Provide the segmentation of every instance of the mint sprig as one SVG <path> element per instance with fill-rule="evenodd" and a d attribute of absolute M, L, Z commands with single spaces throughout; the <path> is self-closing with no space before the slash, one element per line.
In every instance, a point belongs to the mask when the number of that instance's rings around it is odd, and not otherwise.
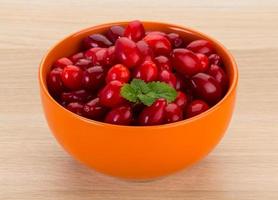
<path fill-rule="evenodd" d="M 139 79 L 134 79 L 128 84 L 124 84 L 122 88 L 121 89 L 121 96 L 125 98 L 127 100 L 134 103 L 142 103 L 145 105 L 149 106 L 153 104 L 156 99 L 162 98 L 166 99 L 168 103 L 169 103 L 175 100 L 177 96 L 177 94 L 176 90 L 167 84 L 159 81 L 146 83 L 143 80 Z"/>

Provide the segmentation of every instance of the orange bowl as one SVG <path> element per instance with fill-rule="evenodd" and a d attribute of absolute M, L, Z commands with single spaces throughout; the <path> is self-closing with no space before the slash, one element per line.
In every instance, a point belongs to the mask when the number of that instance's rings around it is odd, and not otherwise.
<path fill-rule="evenodd" d="M 154 22 L 142 22 L 147 30 L 159 30 L 167 32 L 176 32 L 190 41 L 191 40 L 203 38 L 212 42 L 218 54 L 222 57 L 226 71 L 229 77 L 229 90 L 221 101 L 207 111 L 195 117 L 174 123 L 154 126 L 123 126 L 108 124 L 84 118 L 69 111 L 60 105 L 52 98 L 47 89 L 46 78 L 51 68 L 52 63 L 57 59 L 64 56 L 68 56 L 78 51 L 82 38 L 90 34 L 103 32 L 113 25 L 127 25 L 127 22 L 117 22 L 91 27 L 80 31 L 69 36 L 62 40 L 49 50 L 41 62 L 39 70 L 39 79 L 41 99 L 45 115 L 49 126 L 57 140 L 64 148 L 70 154 L 79 161 L 92 168 L 103 173 L 118 177 L 134 179 L 149 179 L 170 174 L 191 165 L 205 156 L 215 147 L 222 137 L 230 121 L 234 108 L 238 78 L 238 73 L 236 64 L 232 56 L 227 49 L 214 39 L 190 28 L 170 24 Z"/>

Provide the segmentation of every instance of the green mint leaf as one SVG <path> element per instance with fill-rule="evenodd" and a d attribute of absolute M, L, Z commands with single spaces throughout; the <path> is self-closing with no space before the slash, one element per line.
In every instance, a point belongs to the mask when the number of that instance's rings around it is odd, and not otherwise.
<path fill-rule="evenodd" d="M 123 97 L 129 101 L 135 103 L 138 101 L 137 94 L 133 87 L 132 88 L 130 84 L 124 84 L 121 89 L 120 93 L 122 97 Z"/>
<path fill-rule="evenodd" d="M 151 106 L 154 102 L 155 100 L 156 99 L 147 95 L 141 94 L 139 94 L 138 97 L 143 104 L 149 106 Z"/>
<path fill-rule="evenodd" d="M 146 84 L 143 80 L 139 79 L 133 79 L 130 84 L 132 88 L 137 92 L 135 93 L 148 93 L 150 90 L 147 84 L 147 82 Z"/>
<path fill-rule="evenodd" d="M 165 98 L 168 102 L 169 103 L 175 100 L 177 96 L 177 93 L 175 89 L 167 84 L 162 82 L 150 82 L 152 83 L 148 83 L 148 85 L 151 90 L 152 91 L 156 93 L 158 99 L 159 98 Z"/>

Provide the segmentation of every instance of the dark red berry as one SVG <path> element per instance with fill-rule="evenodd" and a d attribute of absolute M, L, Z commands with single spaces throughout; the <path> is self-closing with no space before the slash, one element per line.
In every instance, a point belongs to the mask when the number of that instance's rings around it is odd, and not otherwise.
<path fill-rule="evenodd" d="M 71 102 L 86 102 L 91 96 L 92 95 L 85 90 L 83 89 L 81 90 L 80 90 L 69 92 L 63 92 L 61 95 L 61 100 L 64 102 L 70 103 Z"/>
<path fill-rule="evenodd" d="M 93 64 L 91 59 L 83 58 L 79 59 L 75 64 L 75 66 L 77 66 L 83 69 L 84 70 L 89 67 L 93 65 L 91 64 Z"/>
<path fill-rule="evenodd" d="M 160 71 L 158 75 L 158 79 L 159 81 L 167 83 L 169 85 L 174 88 L 176 87 L 177 81 L 176 77 L 173 73 L 168 71 L 169 70 L 164 70 Z"/>
<path fill-rule="evenodd" d="M 228 84 L 228 78 L 226 74 L 222 68 L 217 65 L 213 65 L 215 64 L 211 65 L 208 71 L 208 74 L 215 78 L 217 82 L 221 85 L 222 91 L 223 92 L 225 92 L 227 90 Z"/>
<path fill-rule="evenodd" d="M 106 34 L 106 36 L 111 42 L 115 43 L 117 39 L 123 36 L 124 32 L 124 28 L 121 26 L 116 26 L 118 25 L 110 27 Z"/>
<path fill-rule="evenodd" d="M 149 82 L 157 80 L 158 75 L 158 71 L 156 65 L 151 61 L 147 61 L 149 60 L 145 61 L 140 65 L 134 69 L 134 77 L 140 79 L 144 80 L 145 82 Z"/>
<path fill-rule="evenodd" d="M 186 111 L 186 117 L 188 118 L 198 115 L 203 112 L 209 109 L 209 107 L 207 103 L 201 100 L 194 100 L 187 106 Z"/>
<path fill-rule="evenodd" d="M 84 53 L 84 57 L 87 58 L 92 59 L 90 60 L 95 60 L 96 58 L 95 59 L 96 55 L 96 52 L 102 49 L 103 48 L 97 47 L 96 48 L 92 48 L 88 50 Z"/>
<path fill-rule="evenodd" d="M 82 85 L 82 82 L 83 72 L 79 67 L 72 65 L 68 65 L 63 69 L 62 76 L 62 80 L 64 85 L 68 88 L 72 90 L 76 90 L 81 89 Z"/>
<path fill-rule="evenodd" d="M 95 98 L 85 104 L 84 105 L 83 110 L 83 114 L 84 116 L 94 120 L 99 120 L 104 116 L 106 112 L 106 108 L 100 105 L 99 98 Z"/>
<path fill-rule="evenodd" d="M 179 91 L 180 90 L 185 90 L 186 89 L 186 85 L 187 85 L 185 82 L 185 78 L 181 75 L 180 74 L 176 74 L 176 83 L 177 81 L 175 89 Z"/>
<path fill-rule="evenodd" d="M 115 48 L 115 46 L 112 46 L 108 48 L 107 51 L 108 51 L 107 56 L 107 61 L 108 65 L 112 65 L 116 63 Z"/>
<path fill-rule="evenodd" d="M 65 57 L 63 57 L 59 59 L 53 64 L 53 67 L 57 68 L 55 67 L 63 68 L 69 65 L 72 65 L 73 64 L 71 60 Z"/>
<path fill-rule="evenodd" d="M 139 51 L 141 57 L 141 61 L 150 60 L 153 58 L 153 54 L 152 50 L 144 40 L 141 40 L 136 43 L 137 48 Z"/>
<path fill-rule="evenodd" d="M 100 101 L 101 105 L 108 107 L 115 107 L 125 102 L 123 98 L 120 93 L 121 88 L 123 84 L 119 81 L 115 80 L 110 82 L 100 91 L 98 96 L 99 96 Z"/>
<path fill-rule="evenodd" d="M 214 53 L 214 49 L 212 45 L 209 41 L 205 40 L 195 40 L 188 44 L 188 46 L 186 48 L 196 53 L 200 53 L 204 54 L 208 56 L 213 53 Z"/>
<path fill-rule="evenodd" d="M 110 81 L 117 80 L 123 83 L 127 83 L 129 81 L 130 77 L 130 73 L 128 68 L 121 64 L 117 64 L 115 65 L 109 69 L 109 70 L 106 77 L 106 83 L 109 83 Z"/>
<path fill-rule="evenodd" d="M 73 103 L 69 103 L 66 107 L 68 110 L 72 112 L 82 116 L 83 110 L 83 104 L 78 102 L 71 102 Z"/>
<path fill-rule="evenodd" d="M 70 56 L 69 60 L 70 59 L 73 63 L 74 64 L 80 59 L 84 58 L 84 53 L 83 52 L 79 52 L 75 54 L 72 54 L 74 55 Z"/>
<path fill-rule="evenodd" d="M 48 75 L 47 79 L 47 83 L 48 87 L 50 93 L 56 97 L 64 90 L 64 88 L 62 80 L 62 71 L 64 71 L 60 68 L 53 68 Z"/>
<path fill-rule="evenodd" d="M 129 106 L 122 106 L 114 108 L 106 115 L 104 122 L 114 124 L 121 125 L 129 125 L 132 121 L 132 114 L 131 107 Z"/>
<path fill-rule="evenodd" d="M 167 70 L 168 71 L 172 71 L 172 68 L 170 60 L 169 61 L 168 57 L 161 55 L 162 56 L 158 56 L 154 58 L 154 61 L 157 66 L 159 71 Z"/>
<path fill-rule="evenodd" d="M 184 43 L 183 40 L 179 34 L 175 33 L 171 33 L 167 34 L 167 37 L 171 43 L 173 48 L 178 48 L 182 47 L 183 43 Z"/>
<path fill-rule="evenodd" d="M 188 102 L 188 98 L 186 94 L 180 91 L 178 91 L 177 94 L 177 96 L 174 102 L 176 104 L 183 110 L 187 104 Z"/>
<path fill-rule="evenodd" d="M 130 68 L 131 68 L 136 65 L 140 62 L 140 54 L 138 49 L 137 48 L 136 43 L 129 39 L 125 37 L 122 37 L 118 39 L 115 44 L 115 54 L 118 61 L 119 61 L 126 66 Z"/>
<path fill-rule="evenodd" d="M 104 82 L 105 78 L 105 71 L 103 67 L 101 66 L 94 66 L 85 70 L 83 76 L 83 85 L 86 89 L 91 90 L 96 90 L 101 87 L 101 86 Z"/>
<path fill-rule="evenodd" d="M 110 61 L 109 58 L 110 60 L 108 53 L 108 48 L 103 48 L 101 49 L 97 51 L 96 50 L 95 57 L 93 59 L 93 64 L 96 65 L 100 65 L 104 66 L 109 65 Z"/>
<path fill-rule="evenodd" d="M 201 72 L 201 65 L 199 60 L 197 56 L 192 52 L 186 49 L 174 49 L 172 55 L 172 63 L 174 68 L 181 74 L 187 77 L 190 77 L 197 73 Z"/>
<path fill-rule="evenodd" d="M 212 54 L 208 57 L 210 65 L 214 64 L 215 65 L 221 66 L 222 65 L 222 61 L 220 56 L 217 54 Z"/>
<path fill-rule="evenodd" d="M 196 95 L 202 99 L 210 104 L 214 104 L 218 102 L 220 100 L 221 96 L 221 87 L 217 80 L 210 75 L 203 73 L 199 73 L 197 74 L 191 78 L 191 82 L 192 88 L 195 94 Z"/>
<path fill-rule="evenodd" d="M 196 53 L 196 55 L 198 58 L 200 62 L 201 70 L 201 72 L 206 72 L 208 70 L 209 66 L 209 60 L 207 56 L 203 54 L 199 53 Z"/>
<path fill-rule="evenodd" d="M 88 49 L 98 47 L 107 47 L 112 46 L 112 42 L 107 39 L 108 38 L 101 34 L 93 34 L 89 36 L 85 38 L 84 37 L 83 44 L 86 49 Z"/>
<path fill-rule="evenodd" d="M 165 99 L 158 99 L 149 107 L 144 108 L 142 112 L 140 114 L 138 120 L 139 124 L 143 126 L 153 125 L 157 125 L 162 124 L 165 122 L 165 110 L 166 104 L 167 104 Z"/>
<path fill-rule="evenodd" d="M 124 36 L 136 42 L 142 39 L 145 35 L 145 30 L 143 25 L 140 21 L 136 20 L 135 21 L 129 22 L 124 32 Z"/>
<path fill-rule="evenodd" d="M 148 35 L 144 37 L 144 41 L 148 44 L 153 51 L 155 55 L 169 55 L 172 49 L 170 41 L 164 36 L 156 34 L 148 34 Z"/>
<path fill-rule="evenodd" d="M 165 119 L 166 123 L 170 123 L 179 121 L 183 119 L 183 113 L 182 109 L 178 105 L 174 103 L 172 103 L 168 104 L 165 108 Z"/>

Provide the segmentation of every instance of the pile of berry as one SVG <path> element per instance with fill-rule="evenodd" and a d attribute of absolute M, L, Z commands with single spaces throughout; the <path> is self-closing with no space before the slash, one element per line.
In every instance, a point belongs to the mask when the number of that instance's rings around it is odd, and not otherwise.
<path fill-rule="evenodd" d="M 214 49 L 212 44 L 205 40 L 196 40 L 189 43 L 177 33 L 167 33 L 159 31 L 145 31 L 143 24 L 139 21 L 132 21 L 126 27 L 118 26 L 112 26 L 104 33 L 90 35 L 83 39 L 82 50 L 71 56 L 61 58 L 54 62 L 52 68 L 47 77 L 48 88 L 51 95 L 62 105 L 67 109 L 77 114 L 87 118 L 108 123 L 122 125 L 139 125 L 144 126 L 171 123 L 192 117 L 205 111 L 218 102 L 226 93 L 228 86 L 228 79 L 221 58 Z"/>

